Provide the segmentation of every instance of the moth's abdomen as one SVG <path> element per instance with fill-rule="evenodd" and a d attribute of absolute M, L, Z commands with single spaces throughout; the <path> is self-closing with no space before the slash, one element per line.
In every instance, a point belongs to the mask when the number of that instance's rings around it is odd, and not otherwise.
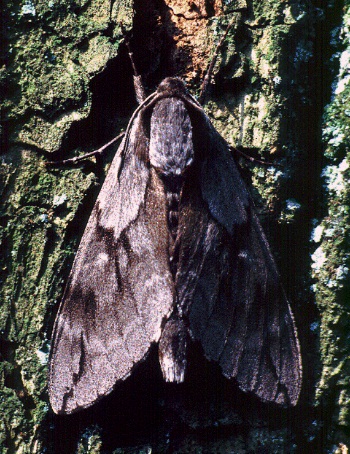
<path fill-rule="evenodd" d="M 175 315 L 172 319 L 168 320 L 163 330 L 159 345 L 159 359 L 164 379 L 168 382 L 173 382 L 180 383 L 184 381 L 187 364 L 187 329 L 182 319 Z"/>
<path fill-rule="evenodd" d="M 178 254 L 178 245 L 176 239 L 178 234 L 179 212 L 179 207 L 182 187 L 183 185 L 183 180 L 184 180 L 182 176 L 176 178 L 167 176 L 169 177 L 163 177 L 163 182 L 166 195 L 167 205 L 167 218 L 169 234 L 169 255 L 170 267 L 174 280 L 176 275 L 177 270 Z"/>
<path fill-rule="evenodd" d="M 183 182 L 179 178 L 176 185 L 172 179 L 166 178 L 163 180 L 166 193 L 167 204 L 168 218 L 168 227 L 172 237 L 175 241 L 176 235 L 177 237 L 179 204 Z"/>

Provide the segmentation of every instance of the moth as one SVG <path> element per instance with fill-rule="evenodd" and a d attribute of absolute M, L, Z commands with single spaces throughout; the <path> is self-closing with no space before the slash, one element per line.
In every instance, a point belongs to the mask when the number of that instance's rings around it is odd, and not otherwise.
<path fill-rule="evenodd" d="M 254 393 L 264 401 L 287 405 L 296 405 L 300 393 L 302 372 L 299 344 L 294 320 L 267 240 L 255 212 L 252 200 L 231 154 L 229 145 L 213 126 L 200 104 L 190 95 L 182 79 L 166 78 L 156 91 L 142 102 L 132 116 L 123 140 L 113 161 L 92 212 L 79 246 L 54 326 L 49 369 L 49 393 L 52 409 L 59 414 L 69 414 L 90 406 L 112 391 L 116 384 L 126 379 L 138 364 L 146 358 L 152 344 L 158 343 L 159 361 L 164 379 L 169 382 L 184 382 L 189 342 L 195 341 L 201 344 L 204 354 L 209 360 L 218 362 L 225 377 L 235 380 L 243 391 Z"/>

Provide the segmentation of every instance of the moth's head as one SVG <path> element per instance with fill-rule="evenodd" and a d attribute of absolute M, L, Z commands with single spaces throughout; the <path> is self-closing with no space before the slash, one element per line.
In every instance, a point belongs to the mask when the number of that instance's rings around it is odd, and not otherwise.
<path fill-rule="evenodd" d="M 182 79 L 174 77 L 168 77 L 170 78 L 165 78 L 160 84 L 158 87 L 157 92 L 160 94 L 164 94 L 165 96 L 174 97 L 181 97 L 187 94 L 187 90 L 185 82 Z"/>

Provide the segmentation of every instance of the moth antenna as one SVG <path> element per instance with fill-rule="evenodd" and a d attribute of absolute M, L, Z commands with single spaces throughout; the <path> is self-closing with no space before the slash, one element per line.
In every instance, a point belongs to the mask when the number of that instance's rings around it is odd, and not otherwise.
<path fill-rule="evenodd" d="M 136 97 L 138 104 L 141 104 L 146 98 L 145 90 L 142 83 L 142 78 L 140 74 L 138 73 L 136 65 L 133 57 L 133 53 L 131 48 L 129 36 L 127 34 L 122 22 L 120 22 L 121 29 L 125 42 L 127 48 L 133 71 L 133 80 L 135 92 Z"/>
<path fill-rule="evenodd" d="M 93 156 L 100 155 L 102 155 L 108 147 L 116 142 L 120 139 L 125 135 L 124 131 L 110 141 L 109 142 L 98 149 L 80 156 L 60 161 L 50 161 L 45 163 L 46 166 L 53 166 L 70 164 L 74 164 L 78 162 L 89 158 Z"/>
<path fill-rule="evenodd" d="M 210 63 L 209 66 L 202 83 L 201 90 L 198 100 L 201 105 L 204 105 L 208 89 L 212 75 L 215 64 L 221 48 L 222 47 L 228 33 L 234 23 L 236 19 L 235 17 L 228 25 L 221 39 L 216 48 Z"/>

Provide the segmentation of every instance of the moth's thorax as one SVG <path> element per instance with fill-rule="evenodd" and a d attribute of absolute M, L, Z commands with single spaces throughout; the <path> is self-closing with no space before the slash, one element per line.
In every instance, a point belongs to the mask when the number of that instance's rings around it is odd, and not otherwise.
<path fill-rule="evenodd" d="M 190 117 L 183 101 L 177 98 L 171 98 L 164 98 L 157 102 L 153 110 L 151 118 L 150 133 L 149 159 L 152 167 L 154 167 L 161 176 L 170 177 L 181 176 L 193 161 L 194 155 L 192 136 L 192 127 Z"/>

